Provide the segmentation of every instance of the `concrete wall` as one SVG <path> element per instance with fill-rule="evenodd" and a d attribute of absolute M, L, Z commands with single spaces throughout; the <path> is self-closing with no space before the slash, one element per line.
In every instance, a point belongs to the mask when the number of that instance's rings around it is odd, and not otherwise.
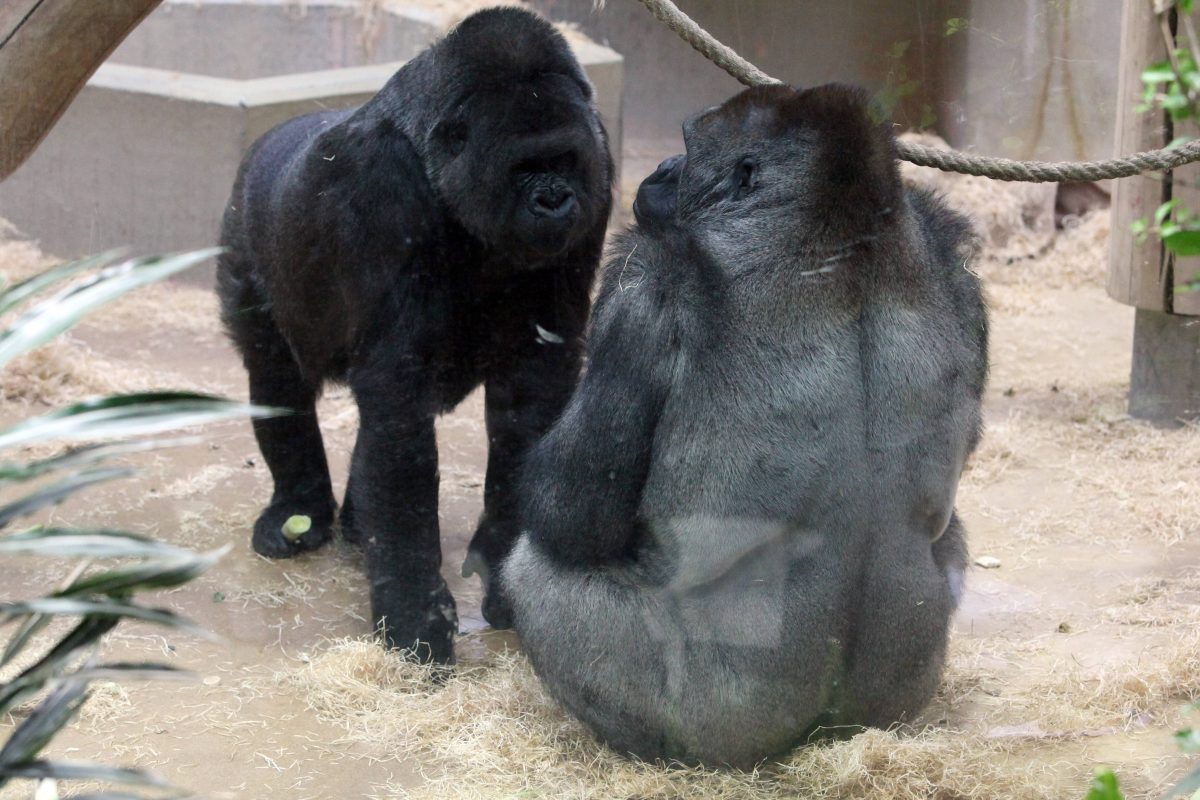
<path fill-rule="evenodd" d="M 950 40 L 943 69 L 943 112 L 939 127 L 950 143 L 991 155 L 1020 159 L 1057 160 L 1086 160 L 1112 157 L 1116 121 L 1121 110 L 1116 105 L 1121 25 L 1121 0 L 974 0 L 962 12 L 970 27 Z"/>
<path fill-rule="evenodd" d="M 905 128 L 926 123 L 957 147 L 1008 157 L 1060 159 L 1105 157 L 1111 152 L 1116 115 L 1115 98 L 1121 0 L 844 0 L 677 0 L 677 4 L 710 32 L 774 76 L 801 87 L 832 81 L 856 83 L 882 94 L 906 86 L 911 91 L 899 104 L 894 118 Z M 625 131 L 633 155 L 643 169 L 679 147 L 679 123 L 689 115 L 727 98 L 742 87 L 653 18 L 637 0 L 609 0 L 598 10 L 592 0 L 530 0 L 548 15 L 574 21 L 591 37 L 623 53 L 626 62 Z"/>
<path fill-rule="evenodd" d="M 940 90 L 944 19 L 960 4 L 943 0 L 911 0 L 883 3 L 872 0 L 677 0 L 677 4 L 710 32 L 774 76 L 802 87 L 833 81 L 856 83 L 875 89 L 914 79 L 919 82 L 898 109 L 899 119 L 918 122 L 923 105 L 936 103 Z M 608 0 L 600 10 L 591 0 L 531 0 L 530 4 L 553 18 L 574 21 L 592 38 L 622 53 L 626 63 L 625 132 L 629 140 L 677 139 L 681 122 L 693 113 L 720 102 L 743 88 L 651 16 L 637 0 Z M 910 42 L 903 56 L 890 59 L 887 54 L 897 43 Z"/>
<path fill-rule="evenodd" d="M 168 0 L 127 38 L 110 59 L 115 63 L 235 79 L 247 79 L 407 60 L 426 46 L 444 27 L 442 14 L 416 3 L 404 7 L 400 14 L 365 13 L 363 0 L 311 0 L 303 3 L 292 0 Z M 395 24 L 397 15 L 405 20 L 405 24 Z"/>

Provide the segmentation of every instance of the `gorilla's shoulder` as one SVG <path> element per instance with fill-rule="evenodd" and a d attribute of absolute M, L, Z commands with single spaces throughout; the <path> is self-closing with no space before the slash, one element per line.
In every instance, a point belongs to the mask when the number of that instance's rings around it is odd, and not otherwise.
<path fill-rule="evenodd" d="M 927 244 L 937 262 L 959 264 L 965 259 L 970 260 L 978 246 L 977 237 L 970 221 L 963 215 L 949 207 L 942 196 L 933 190 L 917 187 L 906 187 L 905 194 L 909 205 Z"/>
<path fill-rule="evenodd" d="M 608 296 L 620 295 L 626 303 L 640 304 L 648 303 L 656 307 L 671 305 L 679 307 L 691 305 L 695 302 L 717 303 L 722 294 L 726 280 L 724 272 L 687 232 L 668 224 L 649 232 L 635 228 L 615 236 L 609 250 L 609 257 L 602 273 L 598 301 Z"/>
<path fill-rule="evenodd" d="M 433 194 L 420 155 L 408 136 L 388 116 L 359 113 L 327 128 L 315 139 L 308 156 L 309 167 L 330 185 L 344 184 L 356 194 L 385 200 L 391 194 L 371 194 L 370 188 L 385 190 L 389 185 L 413 201 L 433 201 Z"/>

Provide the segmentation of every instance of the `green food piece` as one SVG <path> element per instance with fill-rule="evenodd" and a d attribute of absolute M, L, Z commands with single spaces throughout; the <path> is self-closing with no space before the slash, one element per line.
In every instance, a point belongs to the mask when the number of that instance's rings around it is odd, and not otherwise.
<path fill-rule="evenodd" d="M 312 521 L 310 517 L 305 515 L 293 515 L 286 520 L 282 527 L 282 533 L 287 538 L 294 541 L 309 531 L 312 526 Z"/>

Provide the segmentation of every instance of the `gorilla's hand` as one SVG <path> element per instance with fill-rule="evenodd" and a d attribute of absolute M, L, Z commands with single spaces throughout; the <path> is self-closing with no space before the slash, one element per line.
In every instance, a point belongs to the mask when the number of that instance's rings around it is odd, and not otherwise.
<path fill-rule="evenodd" d="M 496 523 L 484 518 L 473 538 L 463 563 L 461 573 L 464 578 L 478 575 L 485 590 L 481 605 L 482 616 L 495 629 L 507 629 L 512 627 L 512 612 L 509 604 L 503 593 L 499 577 L 501 565 L 517 537 Z"/>
<path fill-rule="evenodd" d="M 415 586 L 398 581 L 389 587 L 374 586 L 372 601 L 374 616 L 379 622 L 386 645 L 390 648 L 411 651 L 420 662 L 448 665 L 455 664 L 453 642 L 459 627 L 455 601 L 444 581 L 439 576 L 433 586 L 420 592 Z"/>

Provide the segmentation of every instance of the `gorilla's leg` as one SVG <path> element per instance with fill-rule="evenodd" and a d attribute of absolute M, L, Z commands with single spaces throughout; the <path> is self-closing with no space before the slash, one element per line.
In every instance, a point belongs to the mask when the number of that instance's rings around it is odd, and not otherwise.
<path fill-rule="evenodd" d="M 356 525 L 353 501 L 354 489 L 353 475 L 351 474 L 347 481 L 342 504 L 338 517 L 340 530 L 342 538 L 350 544 L 361 545 L 361 536 Z M 356 439 L 355 453 L 358 449 L 358 444 Z M 355 460 L 353 455 L 351 463 Z"/>
<path fill-rule="evenodd" d="M 918 541 L 922 534 L 913 530 L 892 531 L 892 541 L 879 542 L 866 574 L 858 604 L 859 626 L 851 657 L 846 696 L 857 706 L 849 710 L 853 719 L 875 727 L 886 727 L 898 721 L 907 721 L 926 706 L 936 690 L 943 664 L 950 620 L 960 594 L 966 554 L 961 525 L 954 516 L 944 534 L 931 545 Z"/>
<path fill-rule="evenodd" d="M 360 413 L 360 427 L 348 481 L 354 528 L 363 546 L 370 581 L 373 623 L 383 626 L 387 645 L 413 651 L 420 660 L 453 664 L 453 638 L 458 626 L 454 600 L 440 574 L 441 552 L 438 519 L 438 476 L 433 404 L 411 399 L 424 395 L 418 379 L 410 385 L 392 378 L 393 371 L 367 368 L 350 374 Z"/>
<path fill-rule="evenodd" d="M 587 265 L 597 260 L 601 243 L 598 239 L 571 255 L 555 272 L 527 274 L 507 297 L 491 327 L 495 349 L 488 357 L 489 368 L 485 372 L 485 416 L 489 445 L 484 494 L 484 512 L 461 569 L 464 577 L 479 573 L 485 592 L 482 603 L 483 617 L 495 628 L 511 627 L 511 611 L 501 589 L 498 572 L 518 536 L 518 490 L 522 466 L 531 448 L 557 420 L 575 388 L 582 359 L 582 338 L 588 314 L 591 269 Z"/>
<path fill-rule="evenodd" d="M 553 357 L 526 361 L 511 373 L 487 378 L 485 389 L 485 415 L 489 446 L 484 496 L 485 508 L 483 517 L 469 547 L 463 566 L 463 577 L 478 572 L 486 590 L 481 607 L 484 618 L 495 628 L 511 628 L 511 609 L 500 588 L 498 568 L 511 549 L 518 535 L 516 486 L 523 461 L 532 446 L 554 422 L 568 399 L 577 373 L 577 360 L 564 352 Z M 568 344 L 546 344 L 565 352 Z"/>
<path fill-rule="evenodd" d="M 271 472 L 274 485 L 272 499 L 255 523 L 251 545 L 258 554 L 277 559 L 319 547 L 329 540 L 336 506 L 315 407 L 319 385 L 305 378 L 261 298 L 248 281 L 232 279 L 226 264 L 222 283 L 223 317 L 231 336 L 240 351 L 249 376 L 250 401 L 254 404 L 288 409 L 291 413 L 277 417 L 253 420 L 253 428 L 261 452 Z M 285 522 L 296 514 L 310 517 L 311 528 L 298 538 L 290 539 L 282 533 Z"/>
<path fill-rule="evenodd" d="M 942 569 L 950 588 L 955 608 L 957 608 L 962 596 L 969 556 L 964 528 L 955 511 L 951 513 L 950 520 L 943 534 L 933 545 L 933 556 L 936 564 Z"/>

